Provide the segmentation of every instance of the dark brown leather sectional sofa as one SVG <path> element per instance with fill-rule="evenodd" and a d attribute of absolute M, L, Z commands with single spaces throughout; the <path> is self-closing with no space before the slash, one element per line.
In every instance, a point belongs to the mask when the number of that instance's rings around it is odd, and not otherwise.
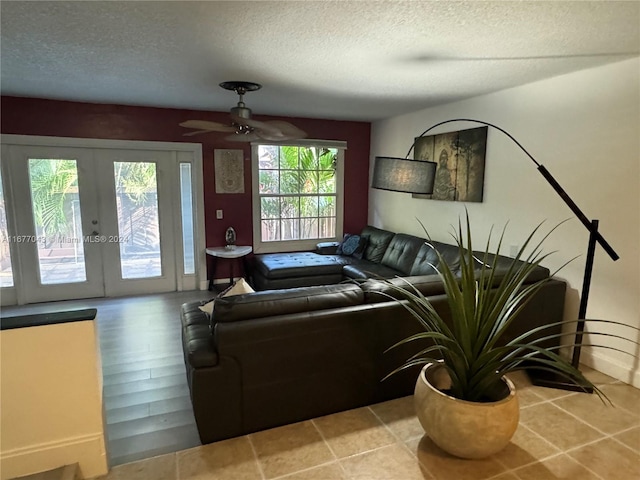
<path fill-rule="evenodd" d="M 376 276 L 391 278 L 398 276 L 435 274 L 436 272 L 429 262 L 437 264 L 437 259 L 431 248 L 425 245 L 425 239 L 401 233 L 395 233 L 367 225 L 360 234 L 368 239 L 362 259 L 352 256 L 335 255 L 335 246 L 333 251 L 325 247 L 319 250 L 322 254 L 302 252 L 256 255 L 253 277 L 255 288 L 259 290 L 303 286 L 332 284 L 349 279 L 364 279 Z M 457 247 L 435 242 L 435 246 L 442 252 L 450 251 L 457 257 Z"/>
<path fill-rule="evenodd" d="M 182 309 L 183 345 L 191 397 L 201 441 L 206 443 L 412 394 L 419 368 L 408 369 L 386 380 L 380 380 L 415 352 L 415 344 L 387 351 L 391 345 L 419 330 L 417 322 L 401 304 L 380 294 L 392 290 L 370 277 L 405 277 L 427 296 L 438 311 L 446 317 L 449 313 L 442 285 L 431 264 L 437 265 L 434 253 L 417 237 L 366 227 L 362 233 L 369 235 L 369 244 L 362 259 L 306 253 L 296 260 L 294 254 L 283 254 L 279 268 L 276 256 L 264 256 L 271 271 L 253 272 L 256 286 L 291 287 L 298 281 L 300 286 L 260 291 L 216 300 L 211 318 L 198 309 L 199 303 L 185 304 Z M 533 327 L 562 321 L 566 284 L 550 277 L 543 287 L 526 306 L 507 334 L 510 339 Z M 455 271 L 457 263 L 457 246 L 435 244 Z M 550 276 L 547 269 L 540 267 L 530 277 L 531 281 Z M 544 334 L 560 333 L 558 329 L 548 329 Z M 357 279 L 357 282 L 335 283 L 346 279 Z M 313 275 L 313 262 L 321 266 Z M 494 266 L 499 270 L 506 258 Z M 304 265 L 305 256 L 312 263 Z"/>

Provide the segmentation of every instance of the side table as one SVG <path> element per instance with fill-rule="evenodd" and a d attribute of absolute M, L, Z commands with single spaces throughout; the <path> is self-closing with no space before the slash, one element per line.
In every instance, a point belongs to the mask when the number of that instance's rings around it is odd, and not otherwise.
<path fill-rule="evenodd" d="M 252 252 L 252 246 L 234 246 L 233 248 L 221 247 L 214 247 L 206 248 L 206 254 L 212 257 L 213 261 L 212 267 L 209 280 L 209 285 L 208 289 L 212 291 L 215 271 L 215 262 L 217 258 L 235 259 L 244 257 Z M 233 280 L 234 276 L 233 271 L 233 261 L 230 266 L 230 284 L 233 284 Z M 247 270 L 245 267 L 244 269 L 245 273 Z"/>

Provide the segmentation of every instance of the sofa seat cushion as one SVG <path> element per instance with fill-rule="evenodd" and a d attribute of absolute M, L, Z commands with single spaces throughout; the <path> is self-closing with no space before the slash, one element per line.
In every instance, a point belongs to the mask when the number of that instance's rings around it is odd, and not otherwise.
<path fill-rule="evenodd" d="M 255 289 L 259 291 L 286 289 L 304 287 L 338 284 L 344 280 L 342 272 L 328 275 L 295 276 L 297 277 L 270 279 L 265 278 L 260 274 L 255 271 L 253 278 Z"/>
<path fill-rule="evenodd" d="M 264 254 L 255 256 L 255 267 L 265 278 L 272 279 L 278 279 L 305 276 L 332 275 L 341 274 L 342 269 L 342 265 L 336 262 L 333 255 L 321 255 L 311 252 L 296 252 L 292 253 Z"/>
<path fill-rule="evenodd" d="M 392 278 L 403 275 L 403 273 L 387 266 L 370 262 L 366 262 L 362 263 L 356 263 L 343 266 L 343 275 L 347 278 L 358 280 L 365 280 L 369 278 Z"/>

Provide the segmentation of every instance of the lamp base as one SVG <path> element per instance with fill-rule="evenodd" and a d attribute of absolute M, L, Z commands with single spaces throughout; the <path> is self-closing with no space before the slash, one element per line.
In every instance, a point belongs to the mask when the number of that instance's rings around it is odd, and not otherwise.
<path fill-rule="evenodd" d="M 594 391 L 592 387 L 575 383 L 558 374 L 545 371 L 534 370 L 526 372 L 528 375 L 533 385 L 564 390 L 593 394 Z"/>

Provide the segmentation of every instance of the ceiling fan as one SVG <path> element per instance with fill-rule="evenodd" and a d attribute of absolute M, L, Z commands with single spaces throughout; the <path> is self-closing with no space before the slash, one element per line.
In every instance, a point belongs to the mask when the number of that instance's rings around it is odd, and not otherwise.
<path fill-rule="evenodd" d="M 259 90 L 262 86 L 252 82 L 230 81 L 219 84 L 222 88 L 233 91 L 239 96 L 238 104 L 230 110 L 231 125 L 226 125 L 221 123 L 202 120 L 189 120 L 178 124 L 183 127 L 196 130 L 183 135 L 190 136 L 213 132 L 223 132 L 233 134 L 224 138 L 229 141 L 247 142 L 259 140 L 276 141 L 283 141 L 304 138 L 308 135 L 297 127 L 290 123 L 282 121 L 260 121 L 251 119 L 251 110 L 244 104 L 243 97 L 247 92 Z"/>

